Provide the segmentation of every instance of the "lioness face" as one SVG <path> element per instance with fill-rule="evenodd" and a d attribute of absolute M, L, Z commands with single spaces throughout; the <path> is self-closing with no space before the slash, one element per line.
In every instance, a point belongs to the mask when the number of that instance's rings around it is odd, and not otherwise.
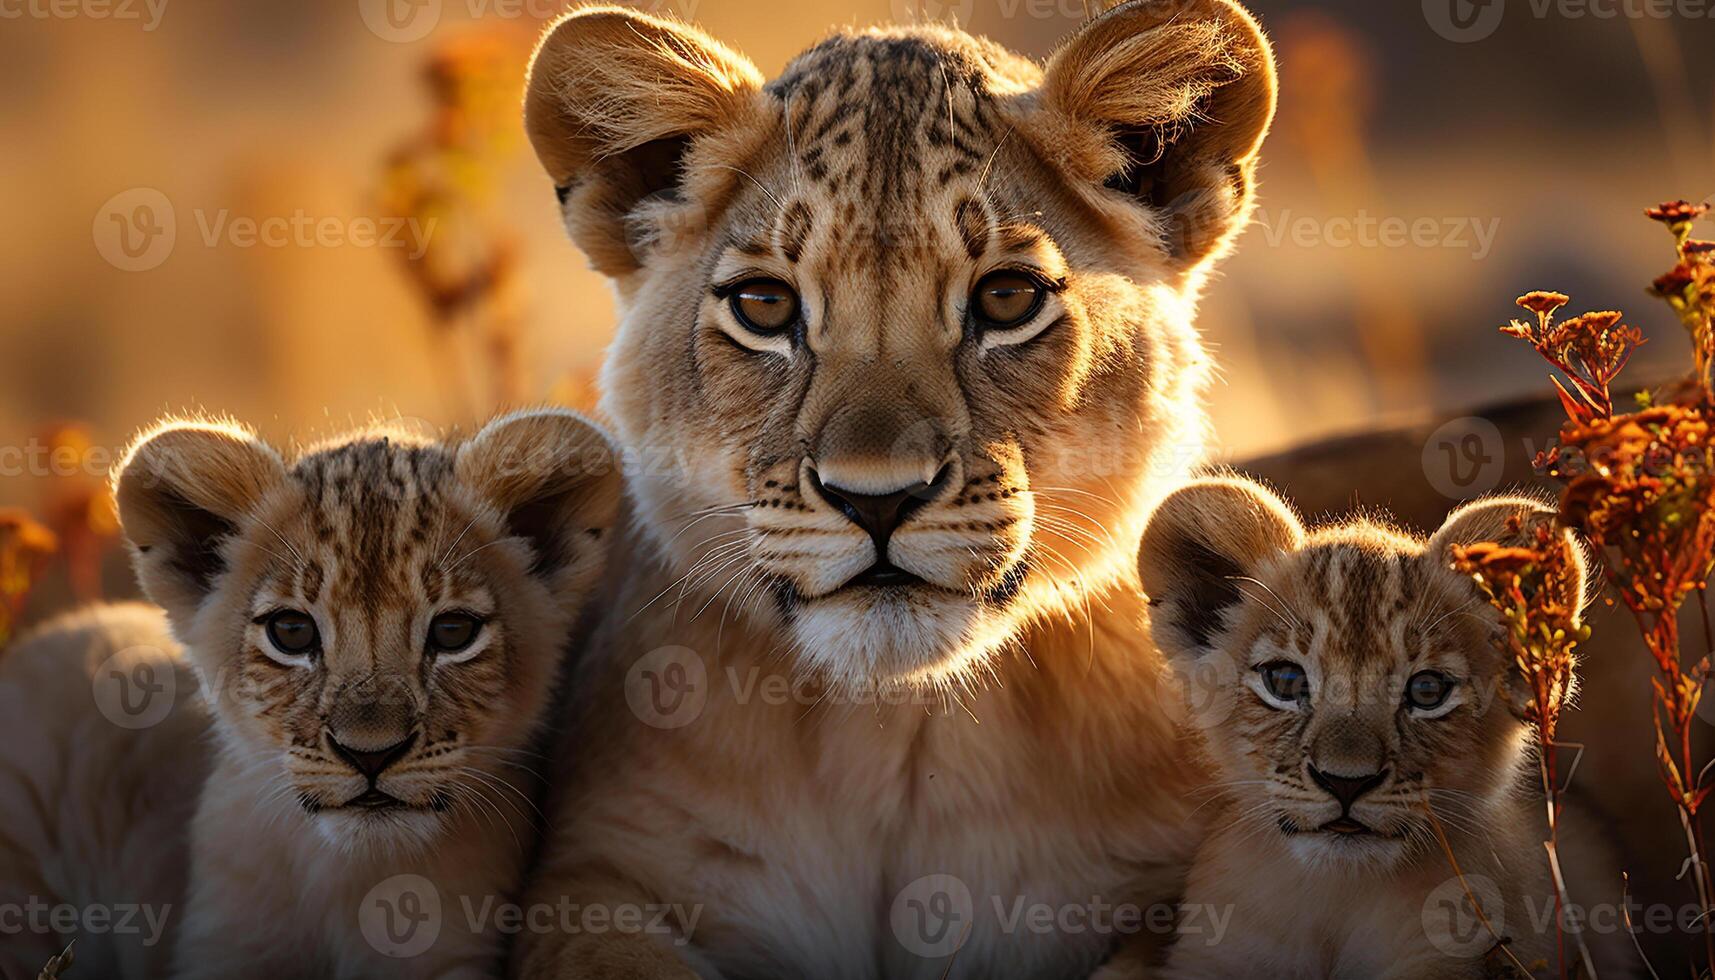
<path fill-rule="evenodd" d="M 804 664 L 840 681 L 927 684 L 965 680 L 1032 615 L 1059 610 L 1124 575 L 1151 490 L 1198 456 L 1203 357 L 1188 321 L 1202 272 L 1248 206 L 1249 161 L 1271 105 L 1265 47 L 1251 22 L 1226 4 L 1140 5 L 1093 23 L 1044 70 L 993 45 L 950 30 L 922 29 L 839 36 L 810 50 L 764 87 L 747 61 L 683 26 L 612 11 L 572 16 L 545 40 L 532 73 L 530 123 L 538 151 L 558 182 L 573 235 L 620 284 L 624 318 L 603 378 L 605 404 L 635 460 L 631 485 L 641 522 L 703 606 L 784 623 Z M 662 73 L 633 60 L 673 54 L 680 87 L 706 85 L 711 115 L 699 128 L 679 118 L 612 140 L 637 144 L 616 152 L 583 144 L 646 120 L 614 112 L 627 88 L 639 90 L 635 113 L 651 112 L 649 84 Z M 1246 122 L 1210 147 L 1151 129 L 1175 113 L 1226 98 Z M 1159 89 L 1152 111 L 1123 83 L 1104 101 L 1103 71 L 1145 72 Z M 1167 22 L 1182 5 L 1198 11 L 1189 36 Z"/>
<path fill-rule="evenodd" d="M 230 758 L 241 760 L 269 787 L 252 809 L 300 808 L 325 840 L 343 849 L 416 847 L 433 839 L 459 810 L 488 819 L 528 804 L 502 775 L 527 763 L 571 625 L 605 563 L 606 543 L 600 532 L 612 518 L 619 482 L 612 469 L 591 473 L 584 460 L 607 457 L 603 437 L 573 415 L 540 412 L 502 420 L 461 446 L 371 434 L 316 449 L 289 464 L 238 428 L 172 424 L 135 448 L 118 485 L 122 516 L 146 590 L 167 608 L 176 633 L 186 640 Z"/>
<path fill-rule="evenodd" d="M 1438 833 L 1482 831 L 1492 807 L 1516 791 L 1521 773 L 1528 689 L 1497 645 L 1504 625 L 1471 580 L 1449 567 L 1452 545 L 1506 539 L 1526 523 L 1552 519 L 1553 509 L 1522 497 L 1483 501 L 1460 510 L 1428 543 L 1363 519 L 1306 533 L 1284 506 L 1261 486 L 1223 479 L 1192 485 L 1170 496 L 1150 523 L 1141 551 L 1142 576 L 1153 601 L 1152 624 L 1158 643 L 1172 652 L 1199 697 L 1193 715 L 1236 819 L 1258 834 L 1283 835 L 1290 853 L 1308 867 L 1338 871 L 1385 868 L 1439 849 Z M 1583 589 L 1581 564 L 1569 599 L 1576 609 Z"/>

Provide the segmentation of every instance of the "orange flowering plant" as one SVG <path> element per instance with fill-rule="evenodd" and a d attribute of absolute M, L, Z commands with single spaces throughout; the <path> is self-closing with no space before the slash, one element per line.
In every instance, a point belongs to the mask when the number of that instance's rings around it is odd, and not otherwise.
<path fill-rule="evenodd" d="M 1633 614 L 1657 671 L 1652 680 L 1656 765 L 1679 814 L 1704 925 L 1706 957 L 1715 972 L 1715 899 L 1700 820 L 1711 787 L 1693 752 L 1692 725 L 1710 667 L 1711 636 L 1689 659 L 1681 647 L 1679 614 L 1694 592 L 1709 633 L 1704 594 L 1715 559 L 1715 451 L 1710 444 L 1710 420 L 1715 417 L 1715 329 L 1715 243 L 1691 238 L 1692 226 L 1709 208 L 1677 200 L 1647 210 L 1647 216 L 1667 226 L 1676 243 L 1676 265 L 1649 288 L 1672 307 L 1691 341 L 1694 368 L 1689 380 L 1641 398 L 1638 412 L 1615 414 L 1609 387 L 1644 338 L 1614 311 L 1589 313 L 1556 323 L 1553 315 L 1569 301 L 1563 292 L 1530 292 L 1516 301 L 1536 322 L 1514 320 L 1501 331 L 1525 340 L 1567 380 L 1553 379 L 1568 417 L 1555 447 L 1538 457 L 1538 468 L 1562 484 L 1559 523 L 1580 532 L 1604 557 L 1615 598 Z M 1456 566 L 1475 578 L 1510 626 L 1504 642 L 1532 690 L 1531 720 L 1537 725 L 1543 752 L 1550 835 L 1548 851 L 1557 886 L 1561 880 L 1553 841 L 1558 791 L 1553 779 L 1553 736 L 1559 708 L 1570 688 L 1573 647 L 1584 635 L 1554 595 L 1555 535 L 1543 528 L 1534 547 L 1474 546 L 1456 554 Z"/>
<path fill-rule="evenodd" d="M 19 509 L 0 509 L 0 650 L 11 641 L 25 603 L 46 562 L 58 549 L 57 537 Z"/>
<path fill-rule="evenodd" d="M 1561 914 L 1568 901 L 1559 858 L 1559 828 L 1562 789 L 1558 769 L 1556 735 L 1560 714 L 1573 693 L 1575 649 L 1590 633 L 1579 614 L 1583 603 L 1577 543 L 1561 530 L 1540 523 L 1527 533 L 1517 517 L 1509 525 L 1508 540 L 1524 540 L 1525 544 L 1480 543 L 1453 549 L 1454 568 L 1473 577 L 1485 597 L 1502 614 L 1505 630 L 1500 641 L 1527 693 L 1523 704 L 1516 705 L 1536 733 L 1539 776 L 1543 787 L 1548 835 L 1545 846 L 1555 887 L 1557 942 L 1563 977 L 1566 958 Z M 1595 973 L 1581 938 L 1577 948 L 1589 976 Z M 1512 698 L 1509 688 L 1502 687 L 1502 693 Z"/>

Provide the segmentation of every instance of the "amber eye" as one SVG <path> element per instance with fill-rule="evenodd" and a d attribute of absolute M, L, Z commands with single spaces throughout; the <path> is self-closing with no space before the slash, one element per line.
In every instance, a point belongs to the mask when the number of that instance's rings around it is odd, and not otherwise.
<path fill-rule="evenodd" d="M 972 296 L 971 306 L 976 319 L 981 326 L 992 328 L 1005 328 L 1017 326 L 1029 321 L 1040 309 L 1048 292 L 1040 282 L 1022 273 L 1011 271 L 999 271 L 985 276 L 978 284 Z"/>
<path fill-rule="evenodd" d="M 770 279 L 754 279 L 742 283 L 733 288 L 727 296 L 734 317 L 749 330 L 762 335 L 775 335 L 791 327 L 798 320 L 800 302 L 797 293 L 785 283 Z"/>
<path fill-rule="evenodd" d="M 1455 682 L 1448 676 L 1435 671 L 1420 671 L 1411 676 L 1406 684 L 1405 699 L 1409 706 L 1421 710 L 1430 710 L 1439 707 L 1447 701 L 1455 686 Z"/>
<path fill-rule="evenodd" d="M 319 646 L 319 633 L 314 618 L 302 611 L 286 609 L 275 612 L 266 619 L 265 628 L 269 641 L 279 652 L 296 656 L 314 652 Z"/>
<path fill-rule="evenodd" d="M 479 634 L 483 623 L 481 619 L 469 613 L 459 612 L 450 612 L 437 615 L 431 622 L 429 628 L 428 647 L 434 653 L 456 653 L 469 647 Z"/>

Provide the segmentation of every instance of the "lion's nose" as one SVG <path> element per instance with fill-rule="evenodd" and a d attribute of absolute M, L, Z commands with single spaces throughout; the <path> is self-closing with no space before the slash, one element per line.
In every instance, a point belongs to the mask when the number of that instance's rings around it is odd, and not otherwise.
<path fill-rule="evenodd" d="M 1386 779 L 1387 771 L 1367 773 L 1354 776 L 1339 775 L 1322 771 L 1311 764 L 1308 768 L 1309 776 L 1316 784 L 1340 803 L 1343 810 L 1349 811 L 1351 806 L 1363 795 L 1381 784 Z"/>
<path fill-rule="evenodd" d="M 333 752 L 357 772 L 373 782 L 387 769 L 405 756 L 413 746 L 417 737 L 415 732 L 400 741 L 374 749 L 358 748 L 342 744 L 330 730 L 327 735 L 328 743 Z"/>
<path fill-rule="evenodd" d="M 868 534 L 875 544 L 878 560 L 885 560 L 887 545 L 892 535 L 910 515 L 940 494 L 951 479 L 952 466 L 950 462 L 943 465 L 930 482 L 919 481 L 889 492 L 879 493 L 860 492 L 824 482 L 813 467 L 808 471 L 812 488 L 830 505 Z"/>

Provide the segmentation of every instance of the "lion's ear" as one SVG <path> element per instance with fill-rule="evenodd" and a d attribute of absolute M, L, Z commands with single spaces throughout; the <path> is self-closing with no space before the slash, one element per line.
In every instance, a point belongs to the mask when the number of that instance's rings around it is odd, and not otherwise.
<path fill-rule="evenodd" d="M 685 157 L 693 144 L 733 123 L 755 104 L 764 79 L 752 62 L 689 25 L 617 7 L 601 6 L 572 11 L 551 26 L 540 41 L 529 69 L 524 110 L 526 129 L 539 160 L 554 183 L 568 231 L 598 271 L 616 277 L 639 267 L 628 219 L 648 198 L 677 196 Z"/>
<path fill-rule="evenodd" d="M 459 480 L 487 500 L 501 514 L 509 533 L 526 541 L 532 550 L 531 573 L 549 584 L 558 596 L 579 600 L 605 568 L 609 548 L 608 537 L 619 507 L 621 479 L 611 442 L 597 427 L 572 411 L 550 409 L 516 413 L 492 421 L 458 451 L 455 467 Z"/>
<path fill-rule="evenodd" d="M 1469 502 L 1452 512 L 1426 545 L 1425 556 L 1443 566 L 1451 561 L 1454 546 L 1491 542 L 1506 546 L 1534 546 L 1537 527 L 1546 525 L 1552 528 L 1559 512 L 1552 504 L 1526 496 L 1498 496 Z M 1554 530 L 1555 538 L 1567 552 L 1567 572 L 1564 584 L 1565 594 L 1558 598 L 1574 610 L 1581 609 L 1589 597 L 1590 575 L 1586 551 L 1571 530 Z"/>
<path fill-rule="evenodd" d="M 187 625 L 226 567 L 225 545 L 239 530 L 267 493 L 286 478 L 285 464 L 275 451 L 238 426 L 191 422 L 169 422 L 145 434 L 130 450 L 117 475 L 115 491 L 121 524 L 133 555 L 133 564 L 145 595 L 168 611 L 178 625 Z"/>
<path fill-rule="evenodd" d="M 1092 20 L 1060 48 L 1048 64 L 1040 96 L 1041 128 L 1073 178 L 1135 197 L 1158 223 L 1164 246 L 1175 263 L 1187 269 L 1219 256 L 1250 216 L 1257 155 L 1276 105 L 1276 74 L 1270 45 L 1252 16 L 1231 0 L 1131 0 Z"/>
<path fill-rule="evenodd" d="M 1238 478 L 1200 479 L 1170 494 L 1150 518 L 1139 549 L 1139 574 L 1151 606 L 1151 630 L 1159 648 L 1172 657 L 1197 657 L 1207 652 L 1214 637 L 1222 630 L 1226 612 L 1243 597 L 1237 579 L 1252 574 L 1264 559 L 1301 548 L 1305 535 L 1301 521 L 1281 499 L 1261 484 Z"/>

